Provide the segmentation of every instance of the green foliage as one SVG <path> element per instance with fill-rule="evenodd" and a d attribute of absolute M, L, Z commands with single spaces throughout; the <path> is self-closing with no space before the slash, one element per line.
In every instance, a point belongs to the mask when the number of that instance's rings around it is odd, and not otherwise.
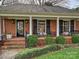
<path fill-rule="evenodd" d="M 26 49 L 18 53 L 15 57 L 15 59 L 28 59 L 39 56 L 45 54 L 49 52 L 58 50 L 57 45 L 50 45 L 46 46 L 42 48 L 38 48 Z"/>
<path fill-rule="evenodd" d="M 38 37 L 35 35 L 32 35 L 28 36 L 27 40 L 28 38 L 28 42 L 26 43 L 28 43 L 28 47 L 35 47 L 37 45 Z"/>
<path fill-rule="evenodd" d="M 72 43 L 79 43 L 79 35 L 75 35 L 77 34 L 73 35 L 72 36 Z"/>
<path fill-rule="evenodd" d="M 47 35 L 45 39 L 45 42 L 47 45 L 55 43 L 55 41 L 52 36 L 48 35 Z"/>
<path fill-rule="evenodd" d="M 64 36 L 60 36 L 56 37 L 56 43 L 59 44 L 65 44 L 66 42 L 66 40 Z"/>
<path fill-rule="evenodd" d="M 39 56 L 33 59 L 79 59 L 79 48 L 67 48 L 65 49 L 61 50 L 63 51 L 60 50 L 56 52 L 52 52 L 41 56 Z"/>

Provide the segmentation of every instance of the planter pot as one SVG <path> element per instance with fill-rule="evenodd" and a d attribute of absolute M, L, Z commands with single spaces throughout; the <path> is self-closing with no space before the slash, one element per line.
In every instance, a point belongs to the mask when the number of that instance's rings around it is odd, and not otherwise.
<path fill-rule="evenodd" d="M 72 39 L 71 38 L 67 38 L 66 41 L 67 44 L 72 44 Z"/>
<path fill-rule="evenodd" d="M 12 34 L 7 34 L 6 37 L 7 39 L 11 39 L 12 38 Z"/>
<path fill-rule="evenodd" d="M 38 42 L 38 46 L 41 47 L 45 46 L 45 40 L 43 39 L 39 39 Z"/>

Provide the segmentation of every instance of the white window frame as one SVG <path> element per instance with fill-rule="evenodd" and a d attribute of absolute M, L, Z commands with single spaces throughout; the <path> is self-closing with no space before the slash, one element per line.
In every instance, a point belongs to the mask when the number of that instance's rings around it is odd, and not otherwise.
<path fill-rule="evenodd" d="M 37 32 L 38 34 L 38 29 L 39 25 L 38 27 L 39 24 L 38 23 L 40 20 L 37 20 Z M 43 33 L 47 34 L 46 31 L 46 20 L 44 20 L 45 22 L 45 32 Z M 43 20 L 41 20 L 41 21 L 42 21 Z"/>
<path fill-rule="evenodd" d="M 70 20 L 64 20 L 62 21 L 68 21 L 69 23 L 68 27 L 69 25 L 68 29 L 68 32 L 70 32 L 71 28 L 70 24 L 71 26 L 71 24 Z M 62 28 L 63 26 L 63 33 L 64 31 L 64 26 L 67 26 L 63 23 L 65 22 L 63 22 Z"/>

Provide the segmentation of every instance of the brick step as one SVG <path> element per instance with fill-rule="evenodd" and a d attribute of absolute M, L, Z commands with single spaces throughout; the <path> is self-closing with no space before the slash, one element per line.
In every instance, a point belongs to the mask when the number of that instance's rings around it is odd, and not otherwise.
<path fill-rule="evenodd" d="M 18 43 L 14 42 L 10 43 L 12 42 L 7 43 L 9 42 L 5 42 L 3 45 L 25 45 L 25 41 L 24 43 L 22 42 Z"/>
<path fill-rule="evenodd" d="M 21 45 L 25 44 L 25 41 L 21 42 L 4 42 L 3 45 L 16 45 L 17 44 L 18 45 L 23 44 Z"/>
<path fill-rule="evenodd" d="M 4 41 L 3 45 L 25 45 L 25 40 L 6 40 L 8 41 Z"/>
<path fill-rule="evenodd" d="M 15 48 L 25 48 L 25 39 L 23 38 L 15 38 L 13 39 L 3 40 L 3 46 L 1 47 L 2 49 Z"/>
<path fill-rule="evenodd" d="M 6 44 L 1 47 L 2 49 L 5 48 L 3 49 L 8 48 L 24 48 L 25 46 L 25 44 Z"/>
<path fill-rule="evenodd" d="M 25 41 L 25 39 L 19 39 L 21 40 L 17 39 L 19 40 L 15 39 L 17 40 L 10 39 L 12 40 L 2 40 L 5 42 L 19 42 L 17 41 L 21 42 L 19 41 Z"/>
<path fill-rule="evenodd" d="M 1 49 L 12 49 L 15 48 L 13 49 L 17 48 L 15 49 L 20 48 L 25 48 L 25 46 L 23 45 L 10 45 L 12 46 L 8 45 L 10 46 L 2 46 Z"/>

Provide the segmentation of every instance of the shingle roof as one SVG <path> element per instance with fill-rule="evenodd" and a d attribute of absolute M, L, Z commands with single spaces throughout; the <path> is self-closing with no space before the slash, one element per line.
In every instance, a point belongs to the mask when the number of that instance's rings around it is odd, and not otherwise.
<path fill-rule="evenodd" d="M 14 14 L 23 13 L 21 14 L 25 13 L 23 14 L 30 13 L 54 13 L 52 12 L 57 13 L 71 13 L 73 11 L 71 10 L 63 7 L 55 6 L 46 6 L 32 5 L 22 4 L 14 3 L 16 4 L 11 4 L 7 6 L 0 6 L 0 13 L 16 13 Z"/>

